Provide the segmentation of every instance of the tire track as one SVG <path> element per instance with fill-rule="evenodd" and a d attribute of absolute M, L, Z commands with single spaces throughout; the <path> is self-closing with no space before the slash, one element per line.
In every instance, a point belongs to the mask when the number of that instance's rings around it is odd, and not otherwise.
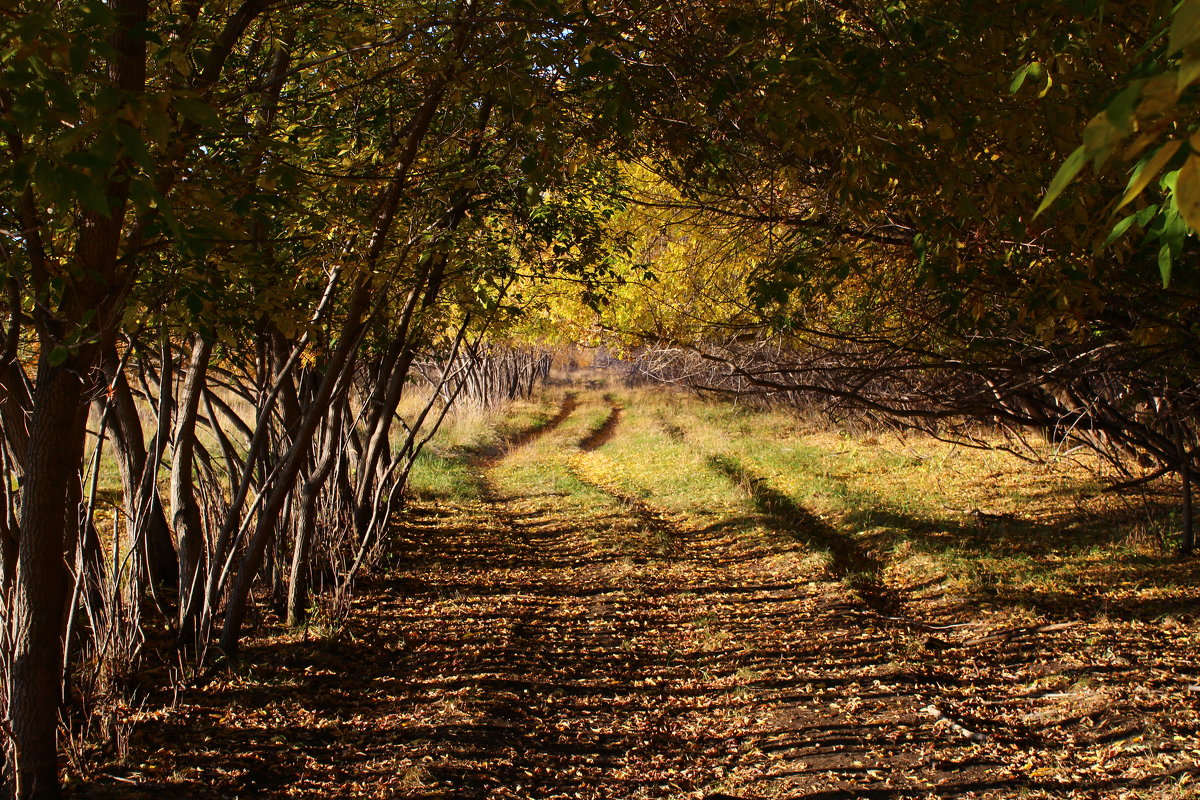
<path fill-rule="evenodd" d="M 591 452 L 598 449 L 610 440 L 614 436 L 624 410 L 621 405 L 612 405 L 609 413 L 601 425 L 592 431 L 578 443 L 579 449 L 585 452 Z"/>
<path fill-rule="evenodd" d="M 555 414 L 543 422 L 532 425 L 517 433 L 486 453 L 475 465 L 480 471 L 496 465 L 510 452 L 524 447 L 559 428 L 574 412 L 578 405 L 576 391 L 567 391 L 564 395 L 559 408 Z"/>

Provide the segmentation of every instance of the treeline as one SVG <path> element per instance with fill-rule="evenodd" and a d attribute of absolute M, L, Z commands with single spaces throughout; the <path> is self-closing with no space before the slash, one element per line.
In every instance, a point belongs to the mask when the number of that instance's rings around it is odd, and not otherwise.
<path fill-rule="evenodd" d="M 1193 35 L 1199 0 L 1113 4 L 1084 0 L 991 5 L 933 0 L 908 3 L 474 0 L 412 2 L 17 0 L 0 6 L 0 258 L 5 266 L 0 343 L 0 470 L 6 473 L 0 540 L 9 786 L 20 799 L 58 795 L 55 728 L 66 675 L 79 687 L 81 664 L 132 662 L 147 608 L 166 621 L 186 658 L 235 654 L 255 590 L 298 621 L 313 584 L 343 590 L 385 530 L 413 457 L 451 401 L 526 390 L 545 364 L 492 347 L 539 337 L 677 347 L 745 390 L 826 398 L 894 420 L 971 419 L 1052 430 L 1188 475 L 1196 465 L 1197 281 L 1194 246 L 1200 163 L 1193 146 L 1200 35 Z M 122 475 L 116 527 L 100 515 L 97 471 L 111 457 Z M 413 377 L 431 385 L 424 408 L 400 425 L 396 413 Z M 1045 212 L 1044 189 L 1063 198 Z"/>
<path fill-rule="evenodd" d="M 539 282 L 563 274 L 582 287 L 602 281 L 614 251 L 603 221 L 616 209 L 612 163 L 603 159 L 603 94 L 578 72 L 584 45 L 553 4 L 540 8 L 470 0 L 377 4 L 244 2 L 156 4 L 143 0 L 30 2 L 0 9 L 1 253 L 5 269 L 0 374 L 4 514 L 0 515 L 0 579 L 3 589 L 6 785 L 20 799 L 58 796 L 56 731 L 61 701 L 119 689 L 133 675 L 146 624 L 168 629 L 186 663 L 236 654 L 254 594 L 295 624 L 305 618 L 314 586 L 343 594 L 384 533 L 414 459 L 454 400 L 526 394 L 548 366 L 538 353 L 502 345 Z M 123 494 L 115 504 L 98 492 L 100 471 L 115 462 Z M 417 385 L 425 402 L 400 420 L 397 409 Z"/>

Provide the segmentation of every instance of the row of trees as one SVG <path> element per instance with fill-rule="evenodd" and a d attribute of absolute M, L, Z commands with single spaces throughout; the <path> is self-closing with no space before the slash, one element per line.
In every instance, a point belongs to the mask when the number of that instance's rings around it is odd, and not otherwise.
<path fill-rule="evenodd" d="M 10 787 L 20 799 L 58 796 L 56 733 L 65 666 L 75 665 L 75 682 L 120 679 L 135 658 L 147 601 L 161 610 L 182 651 L 199 661 L 214 641 L 227 657 L 236 653 L 255 591 L 295 623 L 304 617 L 314 581 L 344 592 L 378 540 L 420 446 L 460 391 L 476 392 L 487 340 L 502 340 L 539 281 L 559 274 L 586 286 L 602 280 L 617 249 L 602 222 L 615 209 L 606 90 L 584 72 L 586 17 L 546 4 L 455 0 L 374 4 L 258 1 L 154 3 L 145 0 L 26 1 L 0 8 L 0 256 L 5 268 L 0 373 L 4 512 L 0 526 Z M 418 365 L 435 385 L 424 408 L 398 425 L 397 409 Z M 123 494 L 110 527 L 97 489 L 99 467 L 115 460 Z"/>
<path fill-rule="evenodd" d="M 1193 219 L 1196 5 L 1085 0 L 984 5 L 937 0 L 891 3 L 511 0 L 242 1 L 20 0 L 0 5 L 0 257 L 5 265 L 0 363 L 0 469 L 6 473 L 0 526 L 11 783 L 19 798 L 56 796 L 55 727 L 65 665 L 113 654 L 148 597 L 165 611 L 180 647 L 201 658 L 212 641 L 234 655 L 256 586 L 297 621 L 314 581 L 345 587 L 381 533 L 419 446 L 451 400 L 502 380 L 527 386 L 536 362 L 478 364 L 471 356 L 514 331 L 671 344 L 736 377 L 736 389 L 819 397 L 931 428 L 979 419 L 1048 430 L 1188 474 L 1196 459 L 1196 279 L 1188 225 Z M 98 516 L 97 471 L 109 452 L 121 472 L 120 522 L 112 536 Z M 429 405 L 398 427 L 396 410 L 415 371 L 436 384 Z M 1125 180 L 1118 163 L 1134 171 L 1123 220 L 1112 216 Z M 1077 185 L 1044 211 L 1043 188 L 1060 195 L 1073 177 Z M 1079 182 L 1084 163 L 1110 170 Z"/>
<path fill-rule="evenodd" d="M 927 0 L 883 6 L 863 3 L 734 4 L 655 32 L 655 64 L 628 56 L 628 80 L 672 118 L 641 143 L 639 168 L 629 175 L 641 203 L 622 222 L 635 238 L 636 256 L 654 263 L 655 283 L 619 290 L 601 325 L 642 350 L 647 368 L 664 377 L 730 392 L 766 395 L 971 441 L 980 422 L 1095 448 L 1134 478 L 1176 472 L 1183 478 L 1183 552 L 1191 552 L 1190 475 L 1197 469 L 1200 353 L 1196 329 L 1200 286 L 1192 233 L 1200 223 L 1200 145 L 1195 137 L 1200 3 L 1019 3 L 984 9 L 978 4 Z M 687 84 L 662 82 L 656 69 L 687 77 Z M 627 51 L 653 46 L 636 38 Z"/>

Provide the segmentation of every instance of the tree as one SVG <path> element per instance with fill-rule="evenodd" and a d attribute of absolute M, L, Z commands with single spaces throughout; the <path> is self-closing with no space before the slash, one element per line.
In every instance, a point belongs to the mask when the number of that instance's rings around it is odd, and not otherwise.
<path fill-rule="evenodd" d="M 177 10 L 131 0 L 18 4 L 2 17 L 6 42 L 0 78 L 6 296 L 0 400 L 6 461 L 22 480 L 4 487 L 21 505 L 19 520 L 5 520 L 2 569 L 14 589 L 9 715 L 13 729 L 14 794 L 22 798 L 56 797 L 55 709 L 61 695 L 65 612 L 74 594 L 66 566 L 91 522 L 81 501 L 88 408 L 114 432 L 123 471 L 131 547 L 155 543 L 144 569 L 105 576 L 115 597 L 158 591 L 177 558 L 176 613 L 169 620 L 181 644 L 202 659 L 215 625 L 228 655 L 237 651 L 249 593 L 264 574 L 271 594 L 303 606 L 317 516 L 349 527 L 324 545 L 347 566 L 337 580 L 347 585 L 384 521 L 422 440 L 417 431 L 444 415 L 427 406 L 392 452 L 395 411 L 416 357 L 430 348 L 467 349 L 517 315 L 525 299 L 510 290 L 560 270 L 585 283 L 607 268 L 604 171 L 587 165 L 604 150 L 607 134 L 593 125 L 595 97 L 573 97 L 567 83 L 579 63 L 586 15 L 551 4 L 508 5 L 474 0 L 348 7 L 247 0 L 231 8 L 189 2 Z M 170 465 L 169 518 L 165 517 L 157 480 L 160 463 Z M 138 405 L 157 415 L 155 439 L 146 451 Z M 451 397 L 466 378 L 449 376 Z"/>
<path fill-rule="evenodd" d="M 1065 179 L 1051 180 L 1060 152 L 1069 151 L 1092 113 L 1131 68 L 1136 78 L 1090 124 L 1067 172 L 1112 151 L 1128 130 L 1144 129 L 1141 148 L 1165 134 L 1191 99 L 1191 3 L 1180 6 L 1173 42 L 1139 65 L 1141 46 L 1164 27 L 1153 3 L 1107 10 L 1090 3 L 1025 4 L 989 14 L 970 4 L 926 2 L 893 6 L 800 4 L 784 9 L 729 3 L 689 18 L 647 14 L 633 32 L 612 37 L 612 72 L 647 113 L 636 135 L 642 166 L 674 189 L 642 200 L 658 214 L 667 206 L 694 232 L 707 220 L 718 238 L 754 265 L 712 268 L 714 312 L 677 316 L 666 330 L 627 329 L 635 339 L 687 346 L 727 377 L 726 390 L 772 394 L 962 438 L 980 421 L 1086 443 L 1126 470 L 1134 460 L 1186 475 L 1195 467 L 1194 255 L 1177 202 L 1178 178 L 1167 172 L 1167 204 L 1147 204 L 1117 226 L 1117 235 L 1143 225 L 1147 237 L 1106 249 L 1115 176 L 1102 174 L 1054 214 L 1036 217 L 1044 185 L 1060 191 Z M 1129 189 L 1136 191 L 1154 169 L 1186 166 L 1190 157 L 1178 133 L 1134 170 Z M 1146 278 L 1164 264 L 1175 266 L 1167 293 Z M 615 328 L 645 316 L 624 306 L 608 314 Z"/>

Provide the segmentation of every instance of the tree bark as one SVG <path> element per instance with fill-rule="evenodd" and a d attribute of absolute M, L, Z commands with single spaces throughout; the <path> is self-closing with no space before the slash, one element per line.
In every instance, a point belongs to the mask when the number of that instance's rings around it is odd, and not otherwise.
<path fill-rule="evenodd" d="M 308 572 L 311 544 L 315 531 L 316 501 L 340 455 L 342 419 L 346 401 L 344 396 L 335 401 L 337 405 L 327 425 L 328 434 L 325 443 L 325 451 L 310 476 L 303 482 L 298 501 L 295 538 L 291 560 L 286 611 L 288 626 L 298 626 L 306 618 L 309 592 Z"/>
<path fill-rule="evenodd" d="M 1182 423 L 1176 423 L 1176 443 L 1179 462 L 1179 471 L 1181 479 L 1181 539 L 1179 547 L 1180 556 L 1186 557 L 1191 556 L 1195 549 L 1195 538 L 1193 514 L 1193 502 L 1191 460 L 1191 456 L 1184 442 Z"/>
<path fill-rule="evenodd" d="M 158 585 L 174 586 L 179 578 L 175 551 L 157 483 L 153 481 L 143 481 L 147 460 L 144 431 L 133 394 L 115 348 L 110 347 L 102 354 L 101 361 L 111 394 L 110 428 L 114 450 L 121 478 L 126 512 L 126 526 L 130 543 L 135 544 L 139 535 L 134 521 L 140 518 L 149 579 Z"/>
<path fill-rule="evenodd" d="M 21 800 L 47 800 L 58 797 L 56 731 L 61 697 L 63 648 L 62 631 L 68 585 L 64 542 L 68 513 L 78 513 L 68 507 L 70 481 L 78 481 L 84 446 L 82 403 L 83 387 L 79 372 L 66 364 L 51 368 L 44 357 L 40 365 L 32 419 L 21 513 L 23 528 L 20 540 L 13 625 L 13 661 L 9 703 L 15 758 L 16 795 Z"/>
<path fill-rule="evenodd" d="M 197 334 L 193 336 L 191 356 L 180 397 L 178 418 L 173 437 L 174 444 L 170 488 L 172 518 L 176 536 L 178 556 L 180 642 L 195 634 L 196 617 L 200 609 L 204 579 L 205 537 L 198 503 L 195 498 L 193 463 L 195 448 L 195 434 L 200 402 L 204 390 L 208 362 L 212 351 L 212 344 Z"/>

